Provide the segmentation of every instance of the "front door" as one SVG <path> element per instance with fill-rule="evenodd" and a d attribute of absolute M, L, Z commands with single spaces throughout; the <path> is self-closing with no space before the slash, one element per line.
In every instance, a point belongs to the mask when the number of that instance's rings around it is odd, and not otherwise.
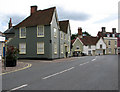
<path fill-rule="evenodd" d="M 103 50 L 103 55 L 105 55 L 105 50 Z"/>
<path fill-rule="evenodd" d="M 115 47 L 115 54 L 117 54 L 117 49 Z"/>
<path fill-rule="evenodd" d="M 68 56 L 67 47 L 66 45 L 65 47 L 65 57 L 67 57 Z"/>

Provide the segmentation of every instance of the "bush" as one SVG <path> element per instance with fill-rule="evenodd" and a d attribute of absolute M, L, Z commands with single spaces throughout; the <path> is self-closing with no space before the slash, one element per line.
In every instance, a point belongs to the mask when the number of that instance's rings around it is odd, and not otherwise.
<path fill-rule="evenodd" d="M 12 46 L 7 46 L 6 49 L 7 47 L 6 54 L 6 66 L 13 66 L 11 65 L 16 66 L 17 56 L 17 54 L 19 51 L 16 47 Z"/>

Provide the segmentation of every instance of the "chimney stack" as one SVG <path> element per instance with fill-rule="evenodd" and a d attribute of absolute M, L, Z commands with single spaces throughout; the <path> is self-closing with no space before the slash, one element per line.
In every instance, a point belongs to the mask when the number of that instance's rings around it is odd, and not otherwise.
<path fill-rule="evenodd" d="M 105 33 L 107 31 L 105 29 L 107 28 L 105 27 L 100 28 L 103 30 L 101 31 Z"/>
<path fill-rule="evenodd" d="M 9 30 L 12 26 L 12 22 L 11 17 L 8 25 Z"/>
<path fill-rule="evenodd" d="M 82 28 L 80 26 L 78 29 L 78 37 L 81 38 L 82 38 Z"/>
<path fill-rule="evenodd" d="M 37 11 L 37 6 L 35 5 L 36 6 L 31 6 L 31 15 Z"/>
<path fill-rule="evenodd" d="M 116 28 L 112 28 L 112 33 L 116 34 L 114 33 L 116 33 Z"/>

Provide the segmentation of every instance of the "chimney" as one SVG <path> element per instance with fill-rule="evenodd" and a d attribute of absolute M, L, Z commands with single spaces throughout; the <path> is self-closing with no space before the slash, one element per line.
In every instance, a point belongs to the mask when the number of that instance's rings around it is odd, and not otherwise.
<path fill-rule="evenodd" d="M 112 28 L 112 33 L 115 34 L 116 32 L 116 28 Z"/>
<path fill-rule="evenodd" d="M 11 17 L 8 25 L 9 30 L 12 26 L 12 22 Z"/>
<path fill-rule="evenodd" d="M 82 28 L 80 26 L 78 29 L 78 37 L 81 38 L 82 38 Z"/>
<path fill-rule="evenodd" d="M 107 31 L 105 29 L 107 28 L 105 27 L 100 28 L 103 30 L 101 31 L 105 33 Z"/>
<path fill-rule="evenodd" d="M 35 5 L 36 6 L 31 6 L 31 15 L 35 12 L 37 11 L 37 6 Z"/>

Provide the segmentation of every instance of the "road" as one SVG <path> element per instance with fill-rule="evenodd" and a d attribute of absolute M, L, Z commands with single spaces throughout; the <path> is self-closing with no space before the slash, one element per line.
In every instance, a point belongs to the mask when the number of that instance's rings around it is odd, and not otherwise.
<path fill-rule="evenodd" d="M 2 77 L 3 90 L 118 90 L 118 56 L 116 55 L 107 55 L 103 56 L 91 56 L 79 57 L 76 59 L 72 61 L 51 62 L 40 62 L 36 60 L 37 61 L 30 60 L 26 61 L 24 61 L 32 64 L 32 67 L 24 70 L 4 75 Z"/>

